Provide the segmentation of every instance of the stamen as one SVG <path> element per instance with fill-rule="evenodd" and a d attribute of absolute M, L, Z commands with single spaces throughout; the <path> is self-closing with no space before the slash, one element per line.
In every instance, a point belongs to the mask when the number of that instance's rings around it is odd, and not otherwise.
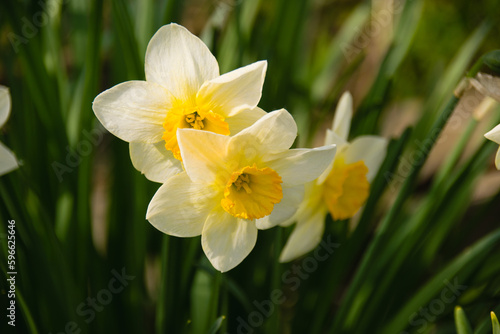
<path fill-rule="evenodd" d="M 162 138 L 165 142 L 165 148 L 173 153 L 174 157 L 179 160 L 182 161 L 177 139 L 177 128 L 191 128 L 193 129 L 208 131 L 223 135 L 230 135 L 229 127 L 228 123 L 224 121 L 224 117 L 211 111 L 206 111 L 198 110 L 196 106 L 188 105 L 186 106 L 180 103 L 168 111 L 163 124 L 165 131 Z"/>
<path fill-rule="evenodd" d="M 252 193 L 252 191 L 249 186 L 248 183 L 243 183 L 242 186 L 245 190 L 247 193 L 248 194 Z"/>
<path fill-rule="evenodd" d="M 249 188 L 250 179 L 248 174 L 240 174 L 238 178 L 233 184 L 236 188 L 237 192 L 238 190 L 239 192 L 242 187 L 246 192 L 248 194 L 252 193 L 252 191 L 250 187 Z"/>
<path fill-rule="evenodd" d="M 204 117 L 200 116 L 197 112 L 193 112 L 193 113 L 186 115 L 185 120 L 191 127 L 195 129 L 200 130 L 204 128 L 204 124 L 203 121 Z"/>

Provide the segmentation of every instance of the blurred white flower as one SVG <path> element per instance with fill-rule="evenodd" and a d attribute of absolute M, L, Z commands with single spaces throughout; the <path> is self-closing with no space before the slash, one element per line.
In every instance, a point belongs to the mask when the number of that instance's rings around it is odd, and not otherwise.
<path fill-rule="evenodd" d="M 4 145 L 0 141 L 0 176 L 12 171 L 19 167 L 18 162 L 14 154 Z M 8 88 L 0 85 L 0 129 L 5 124 L 10 114 L 11 108 L 11 100 L 10 93 Z"/>
<path fill-rule="evenodd" d="M 475 78 L 470 79 L 470 82 L 474 88 L 478 90 L 482 94 L 490 97 L 494 99 L 498 102 L 500 102 L 500 78 L 498 77 L 483 73 L 478 73 Z"/>
<path fill-rule="evenodd" d="M 498 125 L 490 131 L 484 135 L 486 138 L 500 145 L 500 124 Z M 500 146 L 497 152 L 495 160 L 495 164 L 497 169 L 500 170 Z"/>
<path fill-rule="evenodd" d="M 387 140 L 378 136 L 361 136 L 354 139 L 351 143 L 347 142 L 352 116 L 352 96 L 346 91 L 339 101 L 331 129 L 327 130 L 325 141 L 325 145 L 337 144 L 337 153 L 334 160 L 319 178 L 307 184 L 305 197 L 296 214 L 282 225 L 287 226 L 295 222 L 297 223 L 282 252 L 280 258 L 280 262 L 287 262 L 301 256 L 314 249 L 320 243 L 324 230 L 325 218 L 329 211 L 334 220 L 348 219 L 355 215 L 365 202 L 369 195 L 370 183 L 377 173 L 386 154 Z"/>

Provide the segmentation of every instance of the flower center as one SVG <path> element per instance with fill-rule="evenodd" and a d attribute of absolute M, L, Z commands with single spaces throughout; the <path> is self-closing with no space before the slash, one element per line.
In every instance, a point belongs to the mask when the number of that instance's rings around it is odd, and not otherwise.
<path fill-rule="evenodd" d="M 176 134 L 178 128 L 192 128 L 198 130 L 203 130 L 225 135 L 229 135 L 230 133 L 228 123 L 224 121 L 224 117 L 211 111 L 204 111 L 202 108 L 188 107 L 181 104 L 169 109 L 163 124 L 165 131 L 162 137 L 165 141 L 165 146 L 167 150 L 172 151 L 175 158 L 182 161 L 179 148 Z"/>
<path fill-rule="evenodd" d="M 265 217 L 271 213 L 275 204 L 280 202 L 283 196 L 281 184 L 282 182 L 281 177 L 273 169 L 266 167 L 261 169 L 257 168 L 256 163 L 252 166 L 248 166 L 232 173 L 226 185 L 224 192 L 224 197 L 221 201 L 221 205 L 225 211 L 236 217 L 246 219 L 257 219 Z"/>
<path fill-rule="evenodd" d="M 366 177 L 368 169 L 362 160 L 351 164 L 345 164 L 343 157 L 336 158 L 331 172 L 325 181 L 323 189 L 323 197 L 328 207 L 330 214 L 334 220 L 339 220 L 351 218 L 359 210 L 366 200 L 369 194 L 370 185 Z"/>
<path fill-rule="evenodd" d="M 192 113 L 185 116 L 185 121 L 193 128 L 198 130 L 202 130 L 204 128 L 204 124 L 203 121 L 204 117 L 200 116 L 196 111 Z"/>

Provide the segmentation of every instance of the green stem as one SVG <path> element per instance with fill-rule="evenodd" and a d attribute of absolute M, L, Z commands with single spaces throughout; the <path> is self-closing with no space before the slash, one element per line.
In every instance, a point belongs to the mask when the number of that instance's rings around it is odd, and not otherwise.
<path fill-rule="evenodd" d="M 168 270 L 170 261 L 169 260 L 169 251 L 170 237 L 166 235 L 163 238 L 161 257 L 161 282 L 156 312 L 156 334 L 162 334 L 167 332 L 167 327 L 169 296 L 168 286 L 169 280 L 169 270 Z"/>
<path fill-rule="evenodd" d="M 218 310 L 219 306 L 219 302 L 221 295 L 220 293 L 221 289 L 222 277 L 222 273 L 216 270 L 213 279 L 213 285 L 209 309 L 210 311 L 208 319 L 208 322 L 206 326 L 207 330 L 209 330 L 214 322 L 217 320 Z"/>
<path fill-rule="evenodd" d="M 275 229 L 274 252 L 273 267 L 272 280 L 270 294 L 272 294 L 272 291 L 279 290 L 281 289 L 281 266 L 279 259 L 283 244 L 283 230 L 284 229 L 280 228 Z M 269 333 L 280 333 L 280 312 L 279 305 L 275 305 L 275 312 L 271 316 L 269 320 L 269 325 L 270 329 Z"/>

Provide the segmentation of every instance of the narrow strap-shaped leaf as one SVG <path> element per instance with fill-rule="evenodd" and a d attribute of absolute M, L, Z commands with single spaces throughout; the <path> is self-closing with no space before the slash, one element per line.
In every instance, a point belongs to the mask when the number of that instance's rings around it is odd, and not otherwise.
<path fill-rule="evenodd" d="M 442 270 L 430 280 L 427 284 L 417 291 L 405 306 L 396 314 L 391 322 L 383 329 L 382 333 L 395 333 L 405 328 L 408 324 L 408 316 L 420 308 L 422 305 L 426 305 L 429 301 L 443 289 L 443 285 L 449 280 L 455 277 L 460 273 L 461 269 L 465 267 L 469 264 L 478 260 L 478 258 L 488 254 L 493 247 L 497 244 L 500 239 L 500 228 L 477 242 L 458 256 Z"/>
<path fill-rule="evenodd" d="M 496 313 L 492 312 L 491 313 L 492 324 L 493 334 L 500 334 L 500 325 L 498 319 L 495 314 Z"/>
<path fill-rule="evenodd" d="M 455 317 L 455 323 L 457 330 L 457 334 L 472 334 L 472 329 L 466 316 L 464 311 L 460 306 L 456 306 L 455 309 L 454 313 Z"/>

